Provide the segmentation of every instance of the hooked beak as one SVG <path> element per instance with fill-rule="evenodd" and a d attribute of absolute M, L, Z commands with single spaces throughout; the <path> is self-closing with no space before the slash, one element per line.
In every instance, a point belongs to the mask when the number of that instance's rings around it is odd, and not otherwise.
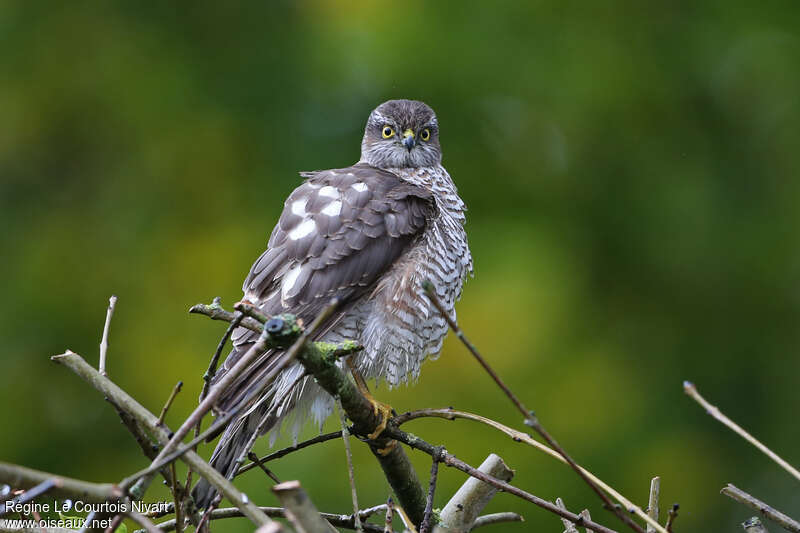
<path fill-rule="evenodd" d="M 403 133 L 403 138 L 402 142 L 406 149 L 410 152 L 415 144 L 415 135 L 412 129 L 406 129 Z"/>

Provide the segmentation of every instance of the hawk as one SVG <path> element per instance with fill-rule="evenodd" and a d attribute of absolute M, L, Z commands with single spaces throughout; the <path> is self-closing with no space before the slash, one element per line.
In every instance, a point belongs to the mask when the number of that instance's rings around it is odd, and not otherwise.
<path fill-rule="evenodd" d="M 434 111 L 422 101 L 390 100 L 373 109 L 365 127 L 359 163 L 346 168 L 300 173 L 306 180 L 290 194 L 265 251 L 253 265 L 243 285 L 244 299 L 266 315 L 289 312 L 309 323 L 335 296 L 341 304 L 320 330 L 315 339 L 333 342 L 356 339 L 365 348 L 350 360 L 355 379 L 363 385 L 364 378 L 394 386 L 418 378 L 423 360 L 438 357 L 448 327 L 423 290 L 423 281 L 431 280 L 446 311 L 455 319 L 455 302 L 460 298 L 464 280 L 472 271 L 472 260 L 464 227 L 466 208 L 441 160 L 438 122 Z M 243 414 L 226 428 L 209 462 L 226 477 L 232 478 L 257 435 L 271 431 L 272 445 L 281 425 L 288 423 L 295 439 L 304 422 L 310 418 L 321 426 L 334 408 L 334 399 L 306 375 L 300 363 L 294 363 L 279 374 Z M 239 404 L 279 358 L 273 349 L 260 356 L 223 394 L 217 406 L 223 412 Z M 215 378 L 219 379 L 257 340 L 258 334 L 239 326 L 232 335 L 233 348 Z M 207 508 L 216 494 L 203 479 L 193 492 L 198 507 Z"/>

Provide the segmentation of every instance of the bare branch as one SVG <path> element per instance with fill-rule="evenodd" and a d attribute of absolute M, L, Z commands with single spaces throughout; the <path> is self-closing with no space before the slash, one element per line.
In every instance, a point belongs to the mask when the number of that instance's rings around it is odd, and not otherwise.
<path fill-rule="evenodd" d="M 354 529 L 353 515 L 328 513 L 319 513 L 324 519 L 334 526 L 347 529 Z M 229 508 L 216 509 L 210 513 L 209 519 L 214 520 L 243 517 L 241 512 L 238 508 L 233 507 Z M 259 507 L 259 509 L 271 518 L 286 518 L 286 510 L 281 507 Z M 175 520 L 169 520 L 156 524 L 160 532 L 166 532 L 175 530 Z M 384 528 L 371 523 L 363 522 L 363 528 L 366 533 L 384 533 Z M 387 505 L 381 505 L 372 508 L 359 511 L 359 515 L 362 519 L 366 519 L 371 513 L 373 509 L 383 510 Z"/>
<path fill-rule="evenodd" d="M 50 491 L 59 484 L 56 478 L 50 477 L 37 485 L 25 491 L 21 494 L 17 496 L 10 501 L 4 501 L 0 502 L 0 516 L 4 515 L 7 507 L 16 508 L 14 507 L 20 506 L 32 501 L 37 498 Z"/>
<path fill-rule="evenodd" d="M 400 414 L 392 419 L 392 423 L 397 426 L 418 418 L 430 417 L 443 418 L 449 420 L 466 419 L 485 424 L 506 434 L 514 441 L 529 445 L 566 464 L 568 463 L 561 454 L 532 438 L 529 434 L 521 432 L 488 418 L 475 414 L 448 408 L 442 409 L 426 409 Z M 650 517 L 639 507 L 585 468 L 578 466 L 585 475 L 624 506 L 626 510 L 637 515 L 647 522 L 650 527 L 661 533 L 665 533 L 665 529 Z"/>
<path fill-rule="evenodd" d="M 591 515 L 588 509 L 583 509 L 579 514 L 579 515 L 584 521 L 590 521 L 591 519 Z"/>
<path fill-rule="evenodd" d="M 671 533 L 673 524 L 678 515 L 679 504 L 675 503 L 668 512 L 668 517 L 665 528 L 667 531 Z"/>
<path fill-rule="evenodd" d="M 248 458 L 255 464 L 272 480 L 277 484 L 281 483 L 280 479 L 269 469 L 261 462 L 258 462 L 258 458 L 256 454 L 252 451 L 248 453 Z"/>
<path fill-rule="evenodd" d="M 659 518 L 659 505 L 660 483 L 660 477 L 657 476 L 652 478 L 650 488 L 647 513 L 653 520 L 657 522 Z M 649 523 L 647 526 L 647 533 L 655 533 L 655 529 Z"/>
<path fill-rule="evenodd" d="M 214 320 L 232 322 L 237 319 L 237 314 L 224 310 L 221 306 L 217 298 L 211 305 L 203 304 L 196 304 L 189 309 L 189 314 L 202 314 Z M 263 332 L 263 327 L 261 323 L 254 319 L 249 317 L 240 319 L 240 325 L 257 333 Z"/>
<path fill-rule="evenodd" d="M 47 488 L 47 491 L 56 497 L 69 498 L 94 503 L 101 503 L 106 501 L 117 500 L 123 496 L 123 492 L 115 484 L 101 483 L 94 483 L 61 476 L 47 472 L 40 471 L 0 461 L 0 483 L 23 489 L 31 489 L 41 485 Z"/>
<path fill-rule="evenodd" d="M 394 507 L 393 502 L 391 496 L 387 499 L 385 519 L 384 524 L 383 533 L 393 533 L 393 521 Z"/>
<path fill-rule="evenodd" d="M 163 425 L 157 425 L 157 417 L 138 403 L 124 391 L 106 377 L 102 376 L 80 356 L 68 350 L 63 354 L 50 357 L 53 361 L 66 366 L 87 382 L 94 388 L 110 399 L 116 406 L 129 414 L 158 439 L 161 444 L 169 441 L 169 430 Z M 259 523 L 267 523 L 270 519 L 251 503 L 242 499 L 243 494 L 224 477 L 193 451 L 189 449 L 182 459 L 194 470 L 204 477 L 227 498 L 242 510 L 243 514 L 254 522 Z"/>
<path fill-rule="evenodd" d="M 462 471 L 503 491 L 518 497 L 574 522 L 582 520 L 578 515 L 561 509 L 552 503 L 501 480 L 482 472 L 457 458 L 453 454 L 446 453 L 442 461 L 446 465 Z M 393 427 L 388 427 L 383 433 L 397 440 L 432 456 L 437 447 L 430 444 L 415 435 L 410 434 Z M 611 533 L 613 530 L 592 521 L 584 522 L 585 527 L 599 533 Z"/>
<path fill-rule="evenodd" d="M 533 428 L 551 447 L 561 454 L 566 461 L 603 501 L 606 508 L 616 515 L 619 519 L 637 533 L 644 533 L 644 530 L 619 508 L 609 498 L 570 456 L 543 427 L 531 409 L 530 411 L 502 380 L 468 339 L 455 321 L 439 302 L 434 285 L 427 280 L 422 284 L 429 298 L 453 331 L 495 382 L 523 415 L 526 425 Z"/>
<path fill-rule="evenodd" d="M 330 533 L 329 525 L 320 515 L 318 511 L 298 481 L 289 481 L 274 486 L 272 489 L 286 509 L 286 517 L 293 526 L 299 531 L 307 533 Z"/>
<path fill-rule="evenodd" d="M 125 513 L 129 518 L 139 525 L 142 526 L 147 533 L 161 533 L 159 529 L 147 518 L 139 513 L 132 510 Z"/>
<path fill-rule="evenodd" d="M 222 337 L 209 363 L 208 368 L 203 376 L 204 382 L 200 397 L 201 402 L 207 396 L 211 382 L 216 374 L 219 359 L 224 348 L 233 331 L 237 328 L 244 317 L 243 313 L 236 313 Z M 218 300 L 215 300 L 219 306 Z M 197 432 L 200 429 L 198 425 Z"/>
<path fill-rule="evenodd" d="M 351 496 L 353 508 L 355 525 L 355 530 L 360 533 L 364 532 L 358 512 L 359 508 L 356 487 L 354 477 L 354 470 L 350 445 L 350 435 L 347 426 L 345 416 L 339 403 L 336 407 L 342 428 L 342 439 L 344 443 L 349 482 L 351 490 Z"/>
<path fill-rule="evenodd" d="M 171 406 L 175 398 L 182 388 L 184 382 L 180 381 L 176 383 L 162 410 L 158 418 L 158 423 L 159 425 L 163 423 L 167 412 Z"/>
<path fill-rule="evenodd" d="M 433 504 L 438 475 L 438 468 L 441 456 L 445 452 L 444 448 L 440 448 L 439 451 L 432 456 L 432 463 L 429 481 L 429 488 L 426 500 L 426 505 L 424 515 L 420 527 L 419 533 L 429 533 L 432 526 L 432 520 Z"/>
<path fill-rule="evenodd" d="M 138 422 L 129 414 L 114 404 L 113 401 L 107 398 L 116 411 L 123 424 L 130 432 L 146 457 L 151 460 L 155 458 L 158 452 L 158 446 L 142 428 Z M 162 468 L 160 472 L 169 485 L 173 485 L 172 473 L 167 468 Z M 182 488 L 179 481 L 176 486 L 180 489 Z"/>
<path fill-rule="evenodd" d="M 762 452 L 774 461 L 798 480 L 800 480 L 800 472 L 787 462 L 722 413 L 717 407 L 711 404 L 701 396 L 694 384 L 686 380 L 683 385 L 684 392 L 704 408 L 708 414 L 728 427 Z"/>
<path fill-rule="evenodd" d="M 784 529 L 796 533 L 800 533 L 800 523 L 787 515 L 775 509 L 771 506 L 758 499 L 731 484 L 729 484 L 721 489 L 721 493 L 759 512 L 764 516 L 775 522 Z"/>
<path fill-rule="evenodd" d="M 410 518 L 403 508 L 404 507 L 397 505 L 399 506 L 395 506 L 395 510 L 402 522 L 406 529 L 405 529 L 404 533 L 418 533 L 415 525 Z"/>
<path fill-rule="evenodd" d="M 341 438 L 343 432 L 339 431 L 335 431 L 312 438 L 295 445 L 287 447 L 267 455 L 260 459 L 255 460 L 251 458 L 252 462 L 239 468 L 235 476 L 240 475 L 249 470 L 260 465 L 282 457 L 289 454 L 300 450 L 312 445 L 332 440 Z"/>
<path fill-rule="evenodd" d="M 567 519 L 562 517 L 561 520 L 564 526 L 564 533 L 578 533 L 578 530 L 575 524 L 571 521 Z M 559 497 L 556 500 L 556 505 L 563 510 L 567 510 L 563 499 Z"/>
<path fill-rule="evenodd" d="M 253 304 L 247 301 L 243 300 L 234 304 L 234 309 L 256 320 L 262 324 L 264 324 L 268 321 L 270 317 L 261 313 L 259 309 Z"/>
<path fill-rule="evenodd" d="M 117 301 L 117 297 L 113 295 L 109 298 L 109 302 L 100 346 L 99 367 L 99 371 L 101 375 L 106 375 L 106 359 L 108 347 L 108 336 L 110 327 L 110 323 L 114 312 Z"/>
<path fill-rule="evenodd" d="M 255 533 L 281 533 L 286 531 L 280 523 L 276 522 L 271 522 L 273 523 L 266 524 L 258 528 Z"/>
<path fill-rule="evenodd" d="M 474 530 L 484 526 L 492 525 L 509 522 L 524 522 L 524 518 L 519 514 L 512 512 L 501 512 L 481 516 L 476 519 L 471 530 Z"/>
<path fill-rule="evenodd" d="M 434 533 L 465 533 L 471 531 L 478 516 L 497 492 L 497 488 L 470 476 L 462 485 L 441 511 L 439 525 L 434 529 Z M 495 454 L 490 454 L 479 467 L 478 471 L 508 483 L 513 477 L 514 471 L 508 467 L 500 457 Z"/>

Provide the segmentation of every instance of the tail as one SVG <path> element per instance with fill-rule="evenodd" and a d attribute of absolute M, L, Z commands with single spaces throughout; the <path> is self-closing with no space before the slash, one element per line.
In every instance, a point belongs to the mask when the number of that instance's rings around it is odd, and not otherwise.
<path fill-rule="evenodd" d="M 253 444 L 257 433 L 263 434 L 271 429 L 279 419 L 267 411 L 269 402 L 264 402 L 245 417 L 228 425 L 215 449 L 209 462 L 212 467 L 219 472 L 227 479 L 232 480 Z M 217 490 L 205 479 L 201 479 L 191 492 L 197 508 L 207 509 L 217 495 Z"/>

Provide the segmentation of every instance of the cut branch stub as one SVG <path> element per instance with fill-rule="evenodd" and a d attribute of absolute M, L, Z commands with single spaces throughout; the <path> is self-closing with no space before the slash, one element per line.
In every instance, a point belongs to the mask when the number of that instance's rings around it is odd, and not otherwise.
<path fill-rule="evenodd" d="M 297 480 L 276 484 L 271 490 L 278 496 L 286 511 L 286 516 L 289 521 L 299 532 L 308 533 L 330 533 L 331 529 L 328 523 L 320 516 L 319 512 Z"/>
<path fill-rule="evenodd" d="M 440 523 L 433 529 L 434 533 L 465 533 L 471 530 L 476 519 L 497 491 L 497 488 L 470 476 L 446 505 L 440 514 Z M 495 454 L 490 454 L 480 466 L 478 470 L 498 479 L 508 482 L 513 478 L 514 471 L 508 467 L 500 457 Z"/>

